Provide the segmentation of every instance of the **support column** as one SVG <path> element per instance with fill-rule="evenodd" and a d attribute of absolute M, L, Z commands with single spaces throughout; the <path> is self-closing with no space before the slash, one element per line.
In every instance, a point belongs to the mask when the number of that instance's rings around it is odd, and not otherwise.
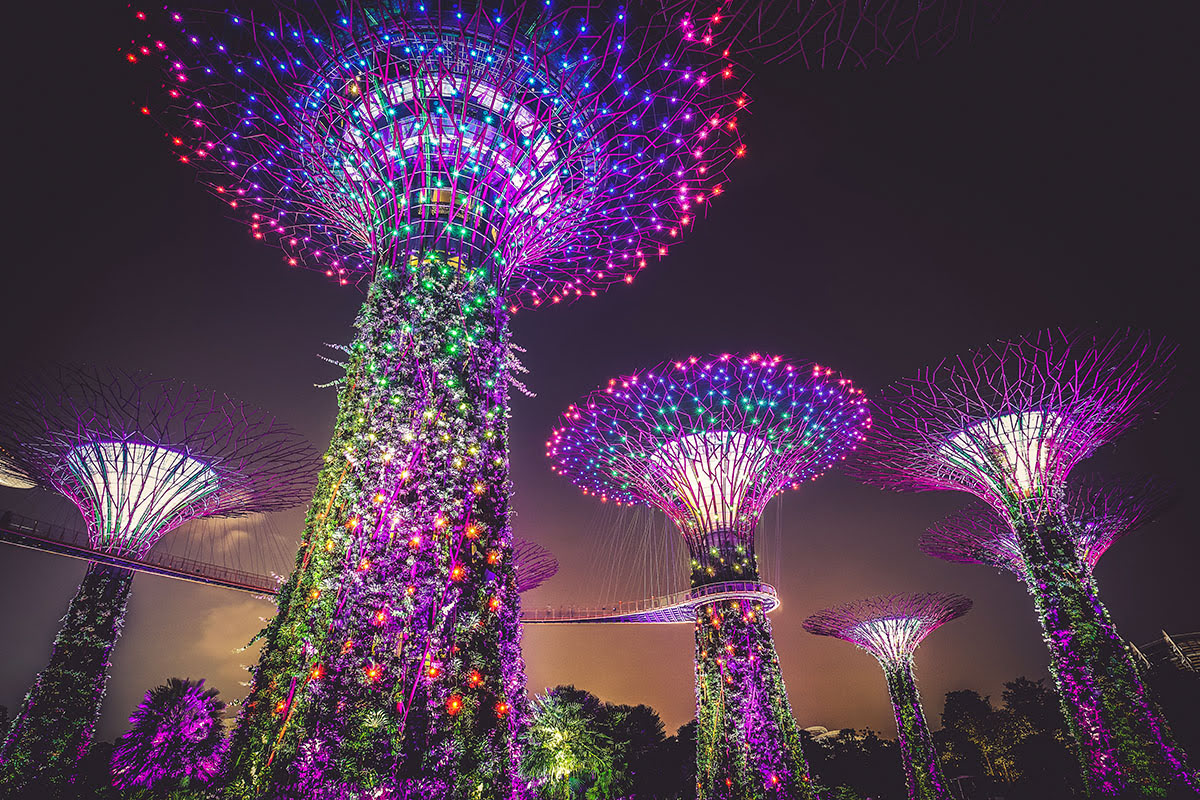
<path fill-rule="evenodd" d="M 40 672 L 9 729 L 0 754 L 0 796 L 30 796 L 61 787 L 73 780 L 78 763 L 91 744 L 108 678 L 111 654 L 122 629 L 134 572 L 129 569 L 91 562 L 56 635 L 49 664 Z"/>
<path fill-rule="evenodd" d="M 940 767 L 930 731 L 923 713 L 913 671 L 913 665 L 910 659 L 899 662 L 882 662 L 895 714 L 897 731 L 909 795 L 912 800 L 950 800 L 951 796 Z"/>
<path fill-rule="evenodd" d="M 264 632 L 266 644 L 233 746 L 232 796 L 307 797 L 380 789 L 393 797 L 509 799 L 517 787 L 518 734 L 524 707 L 524 672 L 519 653 L 519 616 L 510 532 L 507 439 L 507 319 L 489 276 L 436 252 L 392 270 L 381 270 L 363 307 L 339 399 L 338 421 L 306 525 L 296 570 L 280 593 L 280 612 Z"/>
<path fill-rule="evenodd" d="M 800 729 L 791 712 L 769 622 L 760 602 L 733 600 L 707 604 L 699 609 L 696 630 L 697 750 L 698 797 L 703 800 L 809 800 L 816 797 L 801 748 Z M 752 541 L 730 532 L 717 532 L 700 537 L 688 536 L 693 558 L 693 587 L 729 581 L 759 581 Z"/>
<path fill-rule="evenodd" d="M 1189 775 L 1184 753 L 1175 743 L 1160 709 L 1145 687 L 1123 640 L 1119 637 L 1088 570 L 1082 562 L 1071 539 L 1061 529 L 1059 520 L 1015 527 L 1026 571 L 1027 586 L 1033 598 L 1051 659 L 1051 674 L 1055 680 L 1088 792 L 1100 796 L 1164 797 L 1175 782 L 1186 782 L 1196 791 L 1195 777 Z"/>

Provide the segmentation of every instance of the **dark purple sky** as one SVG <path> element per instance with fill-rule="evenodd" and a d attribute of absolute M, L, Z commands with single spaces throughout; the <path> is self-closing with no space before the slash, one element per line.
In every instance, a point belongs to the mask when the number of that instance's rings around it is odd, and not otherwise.
<path fill-rule="evenodd" d="M 550 546 L 563 564 L 559 576 L 529 598 L 532 604 L 595 603 L 600 590 L 591 564 L 596 547 L 595 502 L 548 472 L 542 445 L 558 411 L 610 376 L 670 358 L 711 351 L 770 351 L 830 364 L 870 391 L 927 363 L 989 340 L 1052 325 L 1145 325 L 1182 343 L 1175 398 L 1157 418 L 1096 458 L 1095 468 L 1157 472 L 1185 488 L 1181 502 L 1159 522 L 1115 546 L 1097 569 L 1104 596 L 1122 632 L 1137 642 L 1200 627 L 1195 588 L 1196 428 L 1191 423 L 1200 340 L 1195 303 L 1198 55 L 1193 39 L 1200 15 L 1194 0 L 1064 2 L 987 30 L 982 40 L 920 64 L 866 73 L 809 73 L 798 67 L 760 70 L 752 118 L 743 127 L 751 153 L 693 238 L 628 286 L 578 304 L 519 315 L 513 327 L 537 398 L 513 397 L 512 443 L 518 534 Z M 171 157 L 158 129 L 133 111 L 136 81 L 120 57 L 124 20 L 120 4 L 79 3 L 57 15 L 31 5 L 14 9 L 5 166 L 8 234 L 0 320 L 0 375 L 54 360 L 89 360 L 169 374 L 212 386 L 277 412 L 325 447 L 335 415 L 333 393 L 312 387 L 336 374 L 316 357 L 325 342 L 347 342 L 359 295 L 282 265 L 279 253 L 252 241 Z M 893 729 L 883 681 L 872 659 L 841 642 L 805 634 L 801 621 L 818 608 L 876 593 L 915 590 L 959 591 L 975 598 L 975 611 L 932 636 L 919 652 L 918 671 L 929 714 L 936 720 L 945 691 L 969 686 L 998 697 L 1003 680 L 1044 674 L 1045 656 L 1028 597 L 1014 579 L 985 568 L 941 563 L 919 554 L 914 543 L 928 525 L 967 500 L 953 494 L 893 495 L 832 475 L 785 498 L 780 609 L 772 622 L 793 705 L 801 724 Z M 239 665 L 254 657 L 231 652 L 255 631 L 271 606 L 232 592 L 139 575 L 105 703 L 102 737 L 117 734 L 143 691 L 173 675 L 207 678 L 228 697 L 241 696 Z M 693 714 L 690 627 L 527 628 L 525 646 L 531 690 L 570 681 L 613 701 L 651 703 L 674 728 Z M 14 707 L 46 658 L 53 633 L 84 567 L 81 563 L 5 547 L 0 550 L 0 703 Z M 273 523 L 286 538 L 298 536 L 298 512 Z"/>

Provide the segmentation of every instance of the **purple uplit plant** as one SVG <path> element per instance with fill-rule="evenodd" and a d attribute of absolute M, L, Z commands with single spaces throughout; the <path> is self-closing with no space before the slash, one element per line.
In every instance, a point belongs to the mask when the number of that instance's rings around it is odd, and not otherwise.
<path fill-rule="evenodd" d="M 1067 499 L 1068 476 L 1076 465 L 1119 436 L 1164 399 L 1162 389 L 1171 368 L 1174 347 L 1145 333 L 1124 332 L 1108 336 L 1050 330 L 1009 342 L 1001 342 L 921 371 L 915 378 L 899 381 L 883 391 L 874 432 L 852 467 L 865 481 L 890 488 L 919 491 L 945 489 L 969 492 L 987 503 L 1012 530 L 1023 574 L 1033 599 L 1088 792 L 1112 796 L 1135 790 L 1164 797 L 1173 782 L 1196 783 L 1100 599 L 1083 555 Z M 1011 559 L 1011 549 L 1006 553 L 976 554 L 979 558 Z"/>
<path fill-rule="evenodd" d="M 190 519 L 282 510 L 300 504 L 310 492 L 317 461 L 315 452 L 301 436 L 266 413 L 215 392 L 139 373 L 63 367 L 36 378 L 14 382 L 0 411 L 0 444 L 14 467 L 40 488 L 70 498 L 84 517 L 96 553 L 135 559 L 145 555 L 162 536 Z M 133 578 L 131 569 L 93 560 L 63 620 L 48 666 L 38 675 L 0 749 L 0 789 L 27 791 L 68 782 L 91 740 L 106 683 L 110 655 L 120 633 Z"/>
<path fill-rule="evenodd" d="M 726 186 L 728 166 L 744 153 L 738 125 L 749 101 L 742 89 L 749 75 L 715 47 L 688 40 L 658 12 L 615 4 L 523 2 L 479 4 L 366 0 L 301 14 L 285 3 L 222 12 L 134 12 L 142 29 L 124 54 L 129 63 L 153 65 L 162 92 L 139 110 L 162 121 L 179 160 L 194 166 L 219 200 L 246 220 L 251 237 L 283 247 L 285 264 L 319 270 L 339 285 L 363 285 L 367 294 L 339 387 L 339 416 L 292 576 L 282 590 L 231 750 L 235 791 L 284 793 L 445 791 L 456 797 L 511 798 L 524 792 L 517 767 L 527 705 L 509 508 L 508 395 L 520 369 L 508 318 L 522 308 L 562 304 L 626 282 L 687 235 Z"/>
<path fill-rule="evenodd" d="M 865 397 L 851 382 L 816 364 L 795 364 L 777 356 L 724 354 L 669 362 L 633 375 L 619 377 L 567 409 L 546 445 L 553 470 L 603 501 L 651 506 L 663 510 L 683 533 L 691 554 L 691 581 L 698 593 L 720 593 L 721 599 L 698 606 L 696 623 L 697 773 L 702 798 L 809 798 L 813 793 L 763 604 L 754 595 L 761 586 L 752 536 L 767 503 L 773 496 L 815 478 L 837 463 L 862 440 L 872 421 Z"/>
<path fill-rule="evenodd" d="M 220 772 L 227 744 L 222 718 L 225 703 L 217 699 L 218 689 L 204 689 L 204 680 L 195 681 L 172 678 L 165 684 L 149 690 L 129 721 L 131 728 L 116 741 L 112 762 L 113 785 L 120 789 L 142 788 L 162 792 L 180 788 L 197 788 L 212 781 Z"/>
<path fill-rule="evenodd" d="M 952 796 L 939 765 L 935 748 L 922 708 L 914 674 L 914 654 L 917 647 L 929 634 L 946 623 L 964 615 L 973 605 L 968 598 L 955 594 L 921 593 L 877 597 L 825 610 L 811 616 L 804 623 L 805 629 L 812 634 L 839 638 L 852 643 L 876 657 L 884 671 L 892 701 L 909 795 L 912 800 L 949 800 Z"/>

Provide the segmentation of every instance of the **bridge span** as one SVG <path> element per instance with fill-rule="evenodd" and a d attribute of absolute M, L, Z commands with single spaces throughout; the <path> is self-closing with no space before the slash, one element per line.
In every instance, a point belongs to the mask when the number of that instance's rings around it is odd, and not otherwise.
<path fill-rule="evenodd" d="M 280 584 L 274 576 L 244 571 L 164 552 L 152 551 L 141 560 L 91 550 L 87 532 L 50 524 L 9 511 L 0 511 L 0 542 L 88 561 L 96 561 L 145 573 L 271 597 L 277 593 Z M 759 602 L 768 614 L 780 605 L 775 588 L 768 584 L 756 582 L 723 582 L 666 595 L 604 607 L 577 608 L 573 607 L 538 609 L 524 607 L 521 621 L 528 624 L 695 624 L 698 609 L 709 603 L 729 601 Z"/>

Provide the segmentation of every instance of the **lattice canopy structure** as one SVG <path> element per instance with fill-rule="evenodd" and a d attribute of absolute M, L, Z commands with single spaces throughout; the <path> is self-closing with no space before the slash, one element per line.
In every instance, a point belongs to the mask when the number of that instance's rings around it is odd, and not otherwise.
<path fill-rule="evenodd" d="M 164 124 L 176 153 L 247 223 L 252 237 L 282 246 L 286 264 L 320 270 L 339 284 L 369 284 L 339 399 L 340 416 L 291 579 L 282 591 L 231 752 L 232 780 L 238 791 L 331 796 L 379 791 L 453 797 L 510 798 L 524 791 L 517 767 L 526 702 L 509 501 L 507 426 L 509 386 L 520 369 L 507 321 L 520 308 L 563 303 L 626 282 L 686 235 L 726 185 L 726 168 L 745 151 L 738 135 L 748 73 L 716 49 L 687 39 L 656 9 L 631 9 L 616 3 L 325 1 L 304 16 L 282 5 L 218 12 L 136 13 L 145 24 L 125 52 L 127 61 L 155 66 L 162 92 L 141 109 Z"/>
<path fill-rule="evenodd" d="M 857 69 L 934 56 L 956 41 L 975 37 L 977 28 L 994 21 L 1013 0 L 881 0 L 869 3 L 846 0 L 769 0 L 760 3 L 743 0 L 718 0 L 701 4 L 663 0 L 664 5 L 691 39 L 731 47 L 735 54 L 749 53 L 765 62 L 795 61 L 810 69 Z"/>
<path fill-rule="evenodd" d="M 952 796 L 940 767 L 931 734 L 925 719 L 915 681 L 913 656 L 918 645 L 932 632 L 946 623 L 964 615 L 972 606 L 972 600 L 957 594 L 922 593 L 881 596 L 824 610 L 809 617 L 803 625 L 812 634 L 843 639 L 874 655 L 884 669 L 896 718 L 897 730 L 910 798 L 914 800 L 950 800 Z"/>
<path fill-rule="evenodd" d="M 176 381 L 94 367 L 61 367 L 14 384 L 0 411 L 0 444 L 14 468 L 41 488 L 64 495 L 76 505 L 87 523 L 91 545 L 97 552 L 140 558 L 167 532 L 194 518 L 283 510 L 299 504 L 309 495 L 318 465 L 315 451 L 299 434 L 269 414 L 212 391 Z M 119 635 L 131 587 L 132 570 L 92 561 L 59 631 L 49 665 L 38 676 L 0 749 L 0 789 L 18 792 L 48 791 L 69 781 L 91 741 L 105 687 L 110 655 Z"/>
<path fill-rule="evenodd" d="M 288 263 L 318 269 L 343 284 L 416 268 L 429 251 L 442 252 L 459 270 L 491 272 L 490 284 L 513 308 L 569 300 L 627 280 L 678 241 L 724 187 L 728 163 L 743 152 L 736 121 L 749 100 L 741 89 L 749 75 L 712 47 L 688 40 L 661 16 L 598 3 L 556 4 L 509 2 L 498 6 L 392 0 L 351 1 L 305 19 L 289 9 L 256 13 L 168 11 L 168 18 L 131 42 L 127 59 L 161 66 L 165 96 L 143 110 L 167 124 L 180 159 L 197 167 L 219 198 L 248 218 L 251 235 L 283 246 Z"/>
<path fill-rule="evenodd" d="M 546 446 L 553 470 L 604 501 L 661 508 L 687 537 L 697 556 L 702 556 L 705 542 L 716 537 L 747 543 L 770 498 L 783 491 L 815 478 L 840 461 L 863 439 L 872 419 L 863 393 L 849 381 L 816 364 L 794 364 L 779 356 L 738 356 L 727 354 L 664 363 L 639 374 L 616 378 L 565 412 L 562 426 L 554 430 Z"/>
<path fill-rule="evenodd" d="M 308 442 L 273 416 L 214 391 L 146 374 L 87 367 L 63 367 L 15 384 L 2 412 L 5 424 L 0 433 L 12 465 L 38 487 L 64 495 L 78 507 L 88 527 L 92 546 L 99 551 L 137 557 L 144 555 L 162 535 L 191 519 L 283 510 L 301 504 L 311 491 L 316 456 Z"/>
<path fill-rule="evenodd" d="M 1093 570 L 1100 559 L 1116 541 L 1150 523 L 1172 504 L 1175 494 L 1165 486 L 1152 478 L 1109 479 L 1098 474 L 1090 474 L 1082 479 L 1070 481 L 1064 501 L 1067 524 L 1066 534 L 1074 541 L 1080 561 L 1089 570 Z M 990 508 L 976 506 L 958 511 L 931 527 L 919 542 L 919 548 L 928 555 L 956 563 L 980 563 L 1007 570 L 1023 578 L 1024 574 L 1021 550 L 1014 530 Z"/>
<path fill-rule="evenodd" d="M 1060 515 L 1068 475 L 1077 464 L 1130 428 L 1163 401 L 1161 390 L 1171 370 L 1174 346 L 1149 334 L 1130 331 L 1107 335 L 1049 329 L 1021 339 L 996 343 L 921 371 L 915 378 L 898 381 L 883 390 L 880 402 L 884 411 L 875 418 L 876 435 L 857 461 L 857 473 L 865 480 L 888 488 L 917 491 L 951 489 L 972 493 L 1006 517 L 1034 523 L 1045 515 Z"/>
<path fill-rule="evenodd" d="M 864 394 L 848 380 L 819 365 L 795 363 L 778 356 L 724 354 L 672 362 L 616 379 L 567 409 L 545 448 L 554 470 L 600 500 L 660 507 L 681 530 L 691 551 L 693 592 L 761 586 L 752 535 L 768 501 L 778 493 L 813 479 L 844 458 L 863 438 L 872 421 Z M 696 610 L 697 776 L 701 798 L 808 798 L 814 796 L 762 601 L 752 595 L 726 591 L 730 598 L 701 604 Z"/>
<path fill-rule="evenodd" d="M 1067 499 L 1068 477 L 1074 467 L 1160 405 L 1175 347 L 1149 334 L 1130 330 L 1109 335 L 1051 330 L 986 347 L 927 369 L 884 390 L 873 434 L 850 469 L 870 483 L 905 490 L 952 489 L 971 493 L 989 505 L 1011 531 L 1051 658 L 1051 665 L 1088 792 L 1114 796 L 1134 789 L 1165 795 L 1174 782 L 1197 784 L 1098 594 Z M 965 558 L 1012 563 L 1012 542 L 974 535 Z"/>
<path fill-rule="evenodd" d="M 559 565 L 558 559 L 544 546 L 528 540 L 517 538 L 514 542 L 514 559 L 518 592 L 523 593 L 539 587 L 557 573 Z"/>

